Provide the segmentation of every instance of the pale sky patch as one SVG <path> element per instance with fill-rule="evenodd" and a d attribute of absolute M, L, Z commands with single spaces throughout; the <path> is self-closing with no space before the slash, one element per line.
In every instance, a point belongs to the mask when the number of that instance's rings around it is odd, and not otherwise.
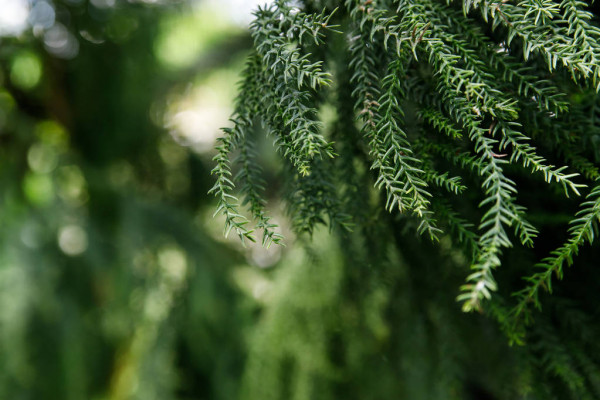
<path fill-rule="evenodd" d="M 0 36 L 19 36 L 28 26 L 28 21 L 29 11 L 28 2 L 25 0 L 0 0 Z"/>

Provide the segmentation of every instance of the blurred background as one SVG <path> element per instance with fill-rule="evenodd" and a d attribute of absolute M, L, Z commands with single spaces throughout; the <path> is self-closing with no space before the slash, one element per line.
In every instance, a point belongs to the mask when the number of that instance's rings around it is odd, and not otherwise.
<path fill-rule="evenodd" d="M 237 396 L 246 354 L 246 336 L 269 283 L 269 268 L 281 259 L 282 248 L 241 247 L 236 240 L 224 240 L 221 221 L 211 218 L 215 207 L 206 193 L 211 185 L 212 149 L 220 127 L 227 125 L 239 72 L 251 43 L 247 28 L 256 2 L 243 0 L 0 0 L 0 399 L 232 399 Z"/>

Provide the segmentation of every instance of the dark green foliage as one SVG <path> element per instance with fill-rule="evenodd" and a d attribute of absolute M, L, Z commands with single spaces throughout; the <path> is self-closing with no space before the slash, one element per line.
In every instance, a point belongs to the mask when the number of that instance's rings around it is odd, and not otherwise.
<path fill-rule="evenodd" d="M 484 398 L 474 387 L 484 386 L 496 398 L 598 398 L 600 352 L 587 350 L 594 340 L 573 338 L 562 324 L 567 317 L 557 305 L 568 301 L 581 317 L 579 330 L 595 331 L 598 273 L 589 264 L 597 253 L 596 237 L 600 215 L 598 172 L 600 125 L 600 31 L 597 14 L 583 1 L 507 1 L 347 0 L 337 8 L 328 1 L 276 2 L 257 11 L 253 25 L 254 51 L 244 74 L 233 129 L 226 130 L 217 160 L 215 193 L 227 218 L 226 231 L 233 229 L 243 238 L 251 238 L 253 231 L 234 205 L 234 180 L 229 180 L 231 152 L 245 140 L 252 140 L 261 121 L 287 166 L 281 176 L 290 188 L 286 197 L 289 214 L 298 232 L 313 232 L 315 223 L 329 225 L 343 241 L 348 263 L 327 289 L 341 291 L 311 312 L 297 309 L 303 301 L 290 301 L 287 317 L 308 320 L 307 331 L 317 318 L 324 321 L 318 331 L 296 332 L 291 321 L 285 328 L 272 321 L 288 303 L 279 302 L 267 311 L 254 357 L 268 359 L 264 367 L 288 371 L 299 391 L 290 397 L 252 387 L 262 378 L 252 377 L 248 398 L 336 398 L 334 387 L 322 381 L 344 382 L 355 366 L 346 354 L 341 365 L 324 367 L 328 329 L 344 350 L 360 348 L 349 335 L 358 329 L 340 313 L 331 317 L 332 299 L 356 299 L 356 319 L 382 318 L 382 329 L 397 338 L 379 337 L 383 346 L 402 346 L 411 334 L 395 326 L 396 318 L 409 318 L 417 331 L 420 322 L 436 332 L 445 331 L 467 348 L 466 336 L 474 341 L 499 340 L 495 333 L 474 334 L 451 300 L 457 298 L 464 311 L 481 311 L 489 317 L 483 329 L 501 328 L 508 343 L 528 344 L 524 349 L 511 350 L 506 373 L 513 386 L 509 391 L 467 376 L 469 357 L 451 351 L 450 337 L 436 338 L 441 363 L 458 362 L 443 368 L 445 383 L 427 396 L 395 388 L 410 398 Z M 265 219 L 265 208 L 257 178 L 248 179 L 245 163 L 240 173 L 240 187 L 267 245 L 283 239 Z M 315 342 L 315 367 L 305 363 L 300 345 L 273 356 L 263 353 L 272 341 L 269 335 L 284 335 L 293 343 Z M 386 316 L 362 309 L 380 289 Z M 587 266 L 562 282 L 566 264 Z M 364 347 L 352 356 L 364 361 L 378 352 Z M 306 289 L 284 285 L 291 300 Z M 380 398 L 372 387 L 354 398 Z M 329 108 L 335 108 L 334 119 L 317 120 Z M 412 379 L 390 364 L 386 373 Z M 577 260 L 584 243 L 593 246 Z M 490 360 L 478 359 L 473 365 L 485 366 Z M 395 302 L 411 304 L 400 312 Z M 343 285 L 358 286 L 345 294 Z M 456 277 L 463 275 L 464 285 L 457 284 Z M 394 259 L 396 252 L 409 261 Z M 404 292 L 393 285 L 406 285 Z M 297 267 L 291 275 L 303 274 Z"/>

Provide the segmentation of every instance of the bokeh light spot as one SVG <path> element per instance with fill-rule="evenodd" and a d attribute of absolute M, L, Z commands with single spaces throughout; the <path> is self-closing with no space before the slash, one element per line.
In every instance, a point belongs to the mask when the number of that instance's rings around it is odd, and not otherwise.
<path fill-rule="evenodd" d="M 27 199 L 34 205 L 43 206 L 48 204 L 54 199 L 54 188 L 52 180 L 48 174 L 28 173 L 23 180 L 23 191 Z"/>
<path fill-rule="evenodd" d="M 46 120 L 48 121 L 43 121 L 37 124 L 35 128 L 35 133 L 38 138 L 44 143 L 52 146 L 58 149 L 64 150 L 68 145 L 68 135 L 66 131 L 63 126 L 52 120 Z"/>
<path fill-rule="evenodd" d="M 58 161 L 58 157 L 56 151 L 49 146 L 42 143 L 37 143 L 32 145 L 28 152 L 27 157 L 28 163 L 30 167 L 34 172 L 43 173 L 48 173 L 54 170 L 56 166 Z"/>
<path fill-rule="evenodd" d="M 42 65 L 38 55 L 28 51 L 24 51 L 16 54 L 12 61 L 10 76 L 11 83 L 22 90 L 30 90 L 37 86 L 41 79 L 42 73 Z"/>
<path fill-rule="evenodd" d="M 187 270 L 187 262 L 185 254 L 179 249 L 172 247 L 168 247 L 160 250 L 158 254 L 158 261 L 161 268 L 167 278 L 172 282 L 179 285 L 185 278 Z"/>
<path fill-rule="evenodd" d="M 8 112 L 8 111 L 12 110 L 15 105 L 15 101 L 14 99 L 9 92 L 1 90 L 0 91 L 0 109 Z"/>
<path fill-rule="evenodd" d="M 175 17 L 162 21 L 160 27 L 160 33 L 154 47 L 156 57 L 164 66 L 174 69 L 179 69 L 189 67 L 197 60 L 203 51 L 231 33 L 235 28 L 224 18 L 212 10 L 202 10 L 202 12 L 196 12 L 182 16 Z"/>
<path fill-rule="evenodd" d="M 91 4 L 95 7 L 101 9 L 111 8 L 115 6 L 115 0 L 90 0 Z"/>
<path fill-rule="evenodd" d="M 57 172 L 58 194 L 60 198 L 74 206 L 82 205 L 87 201 L 89 197 L 84 176 L 79 167 L 72 165 L 68 166 L 64 166 L 59 168 Z"/>
<path fill-rule="evenodd" d="M 77 225 L 68 225 L 60 228 L 58 235 L 58 244 L 61 250 L 66 254 L 70 256 L 76 256 L 81 254 L 88 248 L 88 239 L 86 231 L 81 227 Z"/>
<path fill-rule="evenodd" d="M 43 30 L 51 28 L 55 22 L 55 11 L 52 5 L 45 1 L 37 1 L 32 8 L 29 14 L 29 22 L 35 31 Z"/>
<path fill-rule="evenodd" d="M 46 31 L 43 39 L 46 50 L 50 53 L 57 57 L 65 59 L 72 59 L 79 53 L 79 44 L 77 40 L 68 30 L 65 26 L 59 23 L 57 23 Z"/>

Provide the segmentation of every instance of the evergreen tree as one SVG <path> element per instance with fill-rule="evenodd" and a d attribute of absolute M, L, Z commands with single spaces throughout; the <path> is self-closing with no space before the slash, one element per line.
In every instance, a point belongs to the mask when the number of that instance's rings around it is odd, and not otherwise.
<path fill-rule="evenodd" d="M 246 242 L 260 235 L 264 246 L 286 242 L 269 216 L 257 147 L 261 130 L 271 137 L 284 166 L 280 178 L 285 184 L 282 192 L 295 230 L 306 243 L 305 258 L 276 272 L 273 293 L 251 342 L 242 395 L 246 399 L 377 399 L 394 397 L 416 399 L 600 399 L 599 296 L 596 237 L 600 212 L 599 158 L 600 154 L 600 42 L 599 13 L 582 0 L 464 1 L 413 0 L 277 1 L 256 11 L 252 29 L 254 45 L 242 76 L 232 127 L 225 130 L 217 148 L 214 192 L 218 201 L 217 212 L 225 217 L 225 233 L 233 232 Z M 340 243 L 338 258 L 305 239 L 316 234 L 323 241 L 317 225 L 327 225 Z"/>

